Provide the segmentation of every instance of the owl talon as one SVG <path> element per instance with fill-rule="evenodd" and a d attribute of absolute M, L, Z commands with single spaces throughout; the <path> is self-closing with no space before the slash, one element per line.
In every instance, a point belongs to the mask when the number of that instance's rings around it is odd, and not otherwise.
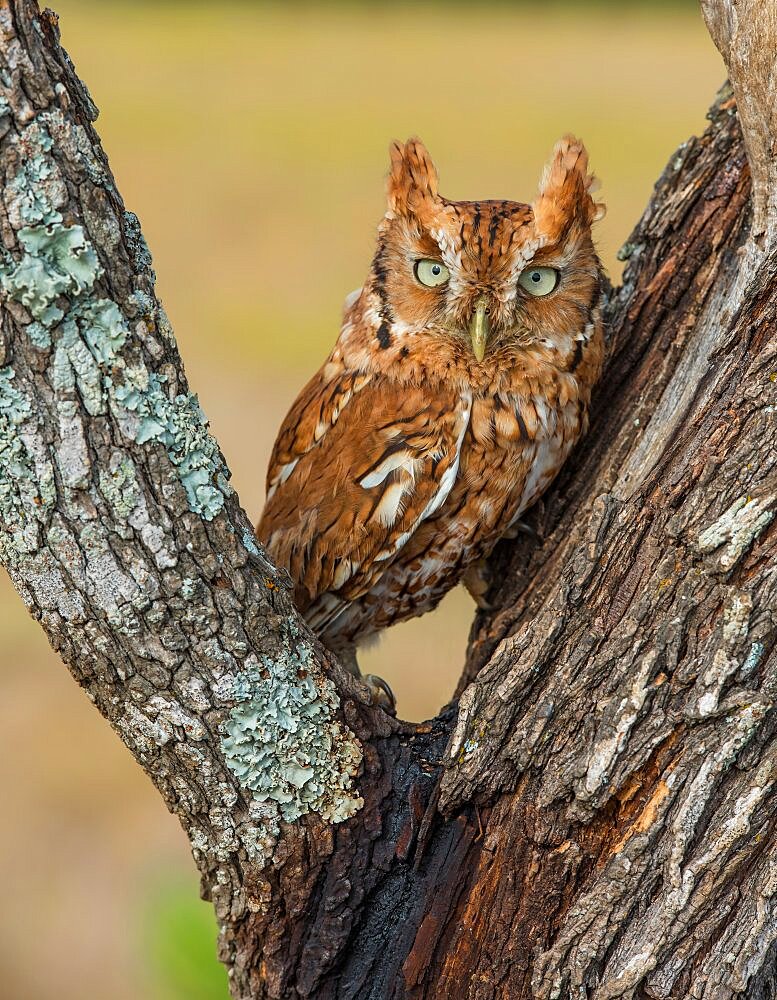
<path fill-rule="evenodd" d="M 493 606 L 486 596 L 491 584 L 490 574 L 485 560 L 481 560 L 469 567 L 462 578 L 462 582 L 479 609 L 486 611 L 492 610 Z"/>
<path fill-rule="evenodd" d="M 385 680 L 378 676 L 373 674 L 366 674 L 363 678 L 370 690 L 372 697 L 372 704 L 380 707 L 390 715 L 396 715 L 396 699 L 390 687 Z"/>
<path fill-rule="evenodd" d="M 522 534 L 527 536 L 537 543 L 542 543 L 542 538 L 538 532 L 527 522 L 521 520 L 512 525 L 502 536 L 504 539 L 513 540 Z"/>

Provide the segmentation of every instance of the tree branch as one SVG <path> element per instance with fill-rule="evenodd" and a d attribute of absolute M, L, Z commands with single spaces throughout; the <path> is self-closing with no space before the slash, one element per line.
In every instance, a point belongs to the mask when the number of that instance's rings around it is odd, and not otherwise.
<path fill-rule="evenodd" d="M 469 672 L 442 783 L 441 808 L 450 815 L 468 801 L 490 802 L 499 792 L 503 809 L 530 810 L 535 871 L 524 888 L 524 907 L 537 941 L 537 921 L 554 923 L 532 975 L 532 997 L 548 999 L 596 983 L 595 998 L 632 996 L 641 984 L 649 996 L 733 996 L 764 963 L 777 931 L 774 695 L 777 684 L 774 607 L 777 602 L 777 579 L 764 569 L 777 557 L 777 454 L 774 256 L 743 275 L 745 257 L 733 251 L 748 238 L 748 177 L 732 99 L 723 92 L 704 138 L 686 144 L 664 173 L 650 207 L 628 243 L 624 284 L 609 304 L 614 353 L 596 403 L 591 436 L 546 501 L 538 551 L 527 543 L 498 553 L 496 576 L 503 580 L 495 616 L 481 617 L 473 631 Z M 557 856 L 553 878 L 571 894 L 559 908 L 547 907 L 548 849 Z"/>
<path fill-rule="evenodd" d="M 55 14 L 39 14 L 35 0 L 0 1 L 0 168 L 3 177 L 0 366 L 0 556 L 25 602 L 77 679 L 147 772 L 189 835 L 207 896 L 213 899 L 222 924 L 260 906 L 267 887 L 258 876 L 278 843 L 280 824 L 310 813 L 338 823 L 361 808 L 356 779 L 365 735 L 390 725 L 367 707 L 367 691 L 332 665 L 290 602 L 288 581 L 271 566 L 253 540 L 253 529 L 228 482 L 229 472 L 187 381 L 169 323 L 155 294 L 151 259 L 135 216 L 125 210 L 92 124 L 97 112 L 59 44 Z M 335 673 L 348 701 L 344 706 L 327 673 Z"/>
<path fill-rule="evenodd" d="M 702 12 L 713 40 L 724 58 L 736 99 L 752 177 L 753 235 L 772 247 L 777 241 L 777 69 L 777 6 L 770 0 L 701 0 Z"/>

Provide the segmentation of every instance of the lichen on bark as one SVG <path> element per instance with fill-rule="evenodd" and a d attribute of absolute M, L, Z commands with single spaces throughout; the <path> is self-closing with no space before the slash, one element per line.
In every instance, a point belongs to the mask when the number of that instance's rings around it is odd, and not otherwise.
<path fill-rule="evenodd" d="M 342 703 L 322 669 L 322 654 L 302 625 L 282 636 L 266 632 L 265 616 L 290 610 L 285 587 L 254 541 L 249 520 L 236 502 L 225 463 L 195 395 L 189 390 L 167 316 L 155 296 L 150 256 L 136 216 L 124 208 L 90 123 L 97 114 L 60 50 L 53 64 L 29 58 L 25 45 L 41 46 L 53 20 L 29 16 L 35 5 L 24 1 L 31 37 L 19 36 L 6 4 L 0 4 L 1 57 L 13 71 L 0 76 L 0 170 L 2 174 L 0 285 L 4 318 L 0 348 L 0 553 L 24 599 L 78 678 L 174 806 L 190 836 L 207 892 L 221 916 L 258 905 L 251 893 L 236 890 L 239 869 L 249 861 L 255 874 L 268 865 L 288 823 L 310 812 L 340 822 L 362 805 L 354 784 L 361 760 L 360 742 L 342 719 Z M 254 733 L 225 755 L 220 738 L 252 704 L 275 705 L 281 695 L 296 705 L 277 727 L 278 741 L 260 746 Z M 279 737 L 284 724 L 309 734 L 304 758 Z M 241 786 L 230 766 L 239 756 L 252 762 L 251 778 Z M 263 784 L 262 769 L 277 779 Z"/>
<path fill-rule="evenodd" d="M 18 255 L 7 249 L 0 264 L 0 283 L 7 296 L 24 307 L 31 319 L 24 326 L 35 347 L 44 352 L 53 347 L 50 384 L 63 404 L 64 416 L 73 431 L 75 416 L 70 395 L 75 389 L 90 417 L 104 412 L 106 405 L 127 410 L 138 419 L 121 421 L 126 434 L 129 430 L 140 445 L 152 440 L 164 445 L 184 487 L 191 510 L 210 520 L 223 509 L 224 499 L 231 494 L 228 471 L 195 395 L 189 392 L 171 392 L 167 374 L 151 369 L 135 347 L 128 319 L 117 302 L 95 292 L 95 283 L 105 272 L 83 225 L 62 222 L 67 193 L 50 130 L 55 129 L 58 139 L 92 176 L 102 177 L 81 130 L 58 109 L 37 115 L 12 141 L 10 155 L 19 164 L 4 193 L 9 220 L 15 226 L 19 249 Z M 72 485 L 82 481 L 84 461 L 77 448 L 69 454 L 76 473 L 65 476 Z M 122 351 L 130 340 L 131 359 Z M 135 244 L 143 238 L 136 232 Z"/>
<path fill-rule="evenodd" d="M 361 745 L 335 717 L 339 702 L 334 686 L 317 665 L 312 650 L 291 620 L 282 626 L 288 637 L 288 652 L 282 657 L 249 657 L 231 681 L 234 706 L 223 726 L 222 747 L 227 764 L 243 788 L 250 790 L 257 802 L 276 802 L 283 820 L 292 822 L 311 811 L 336 824 L 352 817 L 363 804 L 363 799 L 352 791 L 362 760 Z"/>

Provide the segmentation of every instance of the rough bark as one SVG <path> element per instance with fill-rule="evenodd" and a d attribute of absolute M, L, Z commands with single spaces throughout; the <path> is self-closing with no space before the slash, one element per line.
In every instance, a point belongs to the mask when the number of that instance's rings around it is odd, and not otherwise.
<path fill-rule="evenodd" d="M 758 244 L 772 239 L 777 225 L 777 65 L 777 6 L 769 0 L 701 0 L 702 12 L 713 40 L 723 56 L 736 94 L 752 180 L 752 235 Z"/>
<path fill-rule="evenodd" d="M 126 212 L 91 123 L 97 112 L 58 43 L 55 16 L 26 0 L 0 3 L 0 120 L 2 325 L 0 336 L 0 556 L 22 597 L 77 680 L 146 770 L 189 835 L 206 897 L 213 899 L 222 928 L 224 957 L 234 953 L 235 919 L 262 907 L 273 891 L 263 869 L 277 842 L 279 820 L 315 812 L 339 820 L 360 808 L 354 777 L 363 755 L 357 735 L 391 731 L 391 724 L 366 708 L 367 692 L 332 664 L 344 704 L 323 671 L 328 661 L 289 601 L 288 582 L 268 563 L 253 541 L 252 526 L 228 484 L 228 471 L 188 385 L 168 321 L 154 294 L 152 263 L 134 214 Z M 250 714 L 264 698 L 297 727 L 294 741 L 285 739 L 278 719 L 266 721 L 263 747 L 252 733 Z M 260 803 L 247 785 L 265 785 L 271 798 Z"/>
<path fill-rule="evenodd" d="M 214 901 L 233 995 L 240 998 L 447 998 L 774 997 L 777 993 L 777 811 L 776 638 L 777 360 L 773 70 L 759 45 L 775 26 L 763 0 L 764 29 L 753 31 L 758 1 L 704 0 L 705 14 L 731 70 L 747 136 L 745 145 L 731 90 L 719 94 L 706 133 L 677 150 L 627 246 L 624 283 L 609 299 L 610 361 L 596 400 L 590 434 L 534 516 L 541 540 L 504 544 L 492 559 L 494 610 L 476 618 L 458 701 L 428 727 L 404 725 L 369 707 L 367 691 L 328 659 L 290 604 L 287 583 L 252 542 L 250 525 L 228 485 L 228 471 L 189 390 L 171 331 L 154 293 L 150 260 L 135 217 L 125 211 L 91 123 L 97 112 L 58 45 L 55 20 L 29 0 L 1 0 L 0 167 L 3 176 L 0 361 L 0 555 L 25 601 L 74 675 L 144 767 L 190 836 L 205 896 Z"/>

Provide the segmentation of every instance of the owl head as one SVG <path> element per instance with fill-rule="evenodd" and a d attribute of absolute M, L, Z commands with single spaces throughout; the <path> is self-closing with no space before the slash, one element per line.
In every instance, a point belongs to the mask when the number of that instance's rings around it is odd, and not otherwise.
<path fill-rule="evenodd" d="M 471 351 L 472 360 L 483 364 L 503 346 L 574 334 L 584 329 L 599 299 L 601 267 L 591 239 L 591 224 L 604 215 L 604 206 L 593 201 L 594 179 L 588 172 L 588 156 L 581 142 L 568 135 L 557 143 L 543 174 L 533 203 L 500 200 L 452 201 L 439 194 L 437 171 L 425 146 L 418 138 L 391 144 L 387 212 L 379 228 L 378 246 L 367 287 L 375 297 L 385 339 L 417 336 L 444 338 Z"/>

